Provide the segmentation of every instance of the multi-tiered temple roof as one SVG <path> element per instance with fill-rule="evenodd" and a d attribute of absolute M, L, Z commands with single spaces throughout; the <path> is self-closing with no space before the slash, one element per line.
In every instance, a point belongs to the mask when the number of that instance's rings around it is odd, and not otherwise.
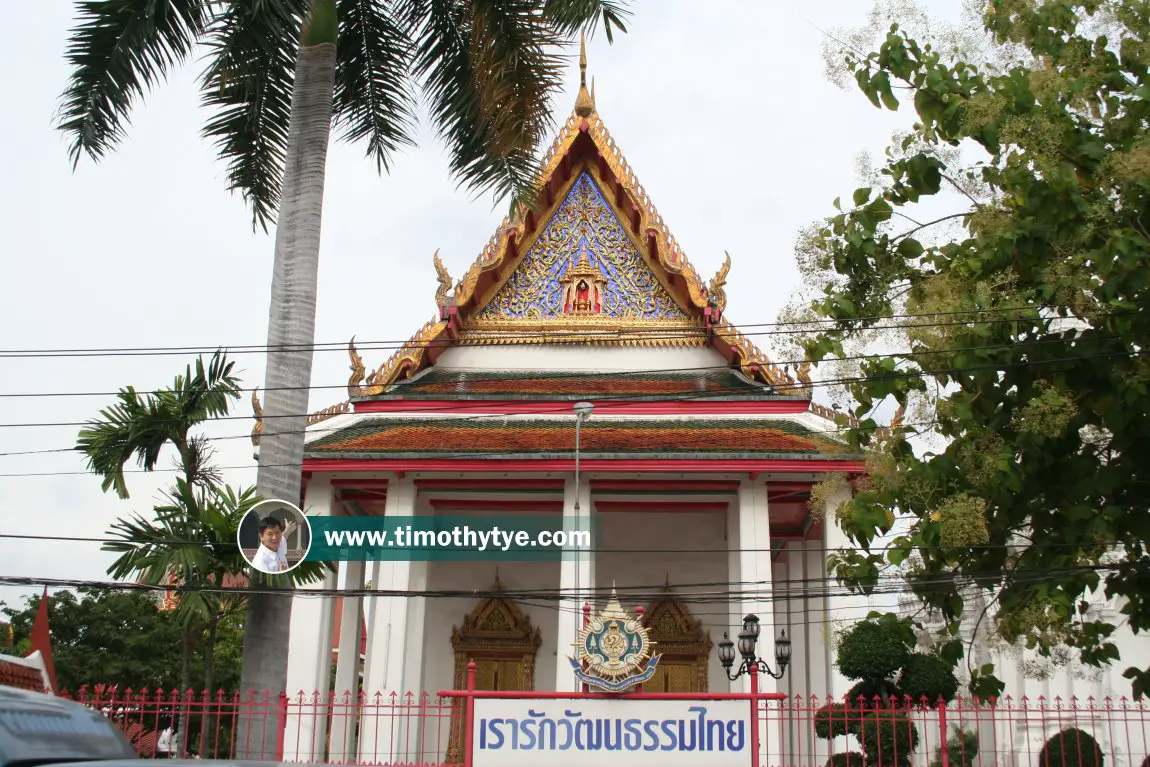
<path fill-rule="evenodd" d="M 690 263 L 599 116 L 586 85 L 585 57 L 581 57 L 582 84 L 576 107 L 543 160 L 534 205 L 520 205 L 503 223 L 462 278 L 453 281 L 436 253 L 433 261 L 439 277 L 435 314 L 404 346 L 370 374 L 353 343 L 349 347 L 352 366 L 348 400 L 311 416 L 309 426 L 355 412 L 311 431 L 307 459 L 356 459 L 457 454 L 463 444 L 493 455 L 569 455 L 571 428 L 553 417 L 571 415 L 571 403 L 579 400 L 629 402 L 628 421 L 595 419 L 586 426 L 583 448 L 588 455 L 662 456 L 711 454 L 732 457 L 803 455 L 850 459 L 832 421 L 814 419 L 830 428 L 811 428 L 810 413 L 833 419 L 833 412 L 811 403 L 807 363 L 790 370 L 776 365 L 726 318 L 725 284 L 731 264 L 729 255 L 717 274 L 705 282 Z M 542 347 L 710 349 L 711 365 L 610 373 L 591 364 L 579 371 L 472 369 L 435 365 L 448 350 L 470 347 Z M 439 416 L 464 414 L 459 403 L 534 401 L 534 419 L 517 418 L 513 424 L 501 421 L 448 422 Z M 643 420 L 641 403 L 695 403 L 689 421 Z M 749 421 L 729 416 L 740 413 L 767 415 Z"/>

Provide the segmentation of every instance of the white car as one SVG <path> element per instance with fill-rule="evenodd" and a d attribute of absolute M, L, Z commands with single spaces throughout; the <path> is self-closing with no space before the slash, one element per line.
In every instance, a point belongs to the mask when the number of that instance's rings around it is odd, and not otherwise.
<path fill-rule="evenodd" d="M 228 760 L 188 759 L 141 759 L 128 740 L 113 723 L 102 714 L 76 702 L 45 694 L 0 685 L 0 767 L 54 767 L 61 764 L 70 767 L 199 767 L 223 767 L 227 765 L 275 765 L 277 762 L 243 762 Z"/>

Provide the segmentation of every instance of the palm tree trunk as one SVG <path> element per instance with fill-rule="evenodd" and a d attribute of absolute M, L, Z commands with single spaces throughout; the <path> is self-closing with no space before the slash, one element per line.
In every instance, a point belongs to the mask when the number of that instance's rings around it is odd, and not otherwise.
<path fill-rule="evenodd" d="M 327 149 L 330 137 L 334 90 L 336 18 L 335 0 L 313 0 L 313 15 L 306 26 L 296 67 L 282 197 L 277 227 L 269 319 L 264 417 L 269 426 L 261 438 L 257 487 L 261 497 L 298 503 L 313 352 L 318 263 Z M 276 703 L 286 690 L 288 637 L 291 608 L 290 592 L 282 595 L 250 594 L 244 625 L 244 651 L 241 684 L 244 694 L 271 694 L 239 720 L 236 743 L 236 759 L 273 759 L 279 728 Z"/>
<path fill-rule="evenodd" d="M 195 620 L 189 620 L 184 626 L 182 648 L 180 692 L 178 699 L 181 703 L 182 712 L 180 716 L 179 727 L 171 745 L 173 754 L 178 758 L 186 755 L 186 744 L 190 718 L 190 704 L 194 699 L 194 693 L 190 692 L 191 684 L 191 663 L 195 648 L 195 637 L 201 627 Z"/>
<path fill-rule="evenodd" d="M 215 739 L 215 729 L 213 721 L 213 710 L 211 706 L 214 699 L 213 687 L 214 679 L 214 650 L 217 639 L 218 627 L 220 616 L 219 611 L 214 611 L 209 619 L 207 643 L 204 650 L 204 687 L 206 694 L 201 721 L 201 743 L 207 745 L 209 758 L 217 758 Z"/>

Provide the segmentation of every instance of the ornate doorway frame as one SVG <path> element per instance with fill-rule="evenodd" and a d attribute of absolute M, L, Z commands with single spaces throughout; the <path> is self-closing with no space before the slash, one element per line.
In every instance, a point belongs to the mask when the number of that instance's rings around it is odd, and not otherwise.
<path fill-rule="evenodd" d="M 470 660 L 519 663 L 519 678 L 521 691 L 534 691 L 536 655 L 542 641 L 540 630 L 532 626 L 530 620 L 513 601 L 501 596 L 491 596 L 480 601 L 472 611 L 465 616 L 461 626 L 452 628 L 451 641 L 454 657 L 453 683 L 456 691 L 467 687 L 467 668 Z M 452 706 L 451 725 L 446 764 L 460 764 L 462 759 L 463 720 L 466 712 L 463 702 L 457 699 Z M 503 591 L 497 572 L 493 592 Z"/>
<path fill-rule="evenodd" d="M 653 603 L 644 615 L 643 622 L 648 629 L 651 640 L 655 642 L 654 652 L 663 656 L 659 666 L 688 665 L 690 669 L 692 689 L 683 692 L 707 692 L 709 685 L 709 654 L 714 645 L 708 633 L 704 628 L 701 621 L 693 619 L 688 609 L 671 592 L 669 582 L 664 588 L 664 597 Z"/>

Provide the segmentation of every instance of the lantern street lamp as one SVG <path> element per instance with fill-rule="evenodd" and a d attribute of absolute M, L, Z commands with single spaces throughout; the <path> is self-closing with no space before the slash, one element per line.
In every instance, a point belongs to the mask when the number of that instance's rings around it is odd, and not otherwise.
<path fill-rule="evenodd" d="M 736 644 L 728 638 L 726 632 L 718 647 L 719 660 L 731 682 L 746 674 L 750 674 L 752 685 L 752 692 L 757 692 L 757 674 L 764 673 L 776 679 L 780 679 L 784 675 L 790 660 L 791 650 L 791 643 L 784 630 L 776 640 L 774 651 L 778 669 L 775 673 L 764 660 L 756 657 L 756 647 L 760 631 L 759 619 L 754 614 L 748 614 L 744 619 L 743 627 L 738 636 L 738 652 L 742 659 L 737 670 L 732 674 L 731 669 L 734 664 Z"/>

